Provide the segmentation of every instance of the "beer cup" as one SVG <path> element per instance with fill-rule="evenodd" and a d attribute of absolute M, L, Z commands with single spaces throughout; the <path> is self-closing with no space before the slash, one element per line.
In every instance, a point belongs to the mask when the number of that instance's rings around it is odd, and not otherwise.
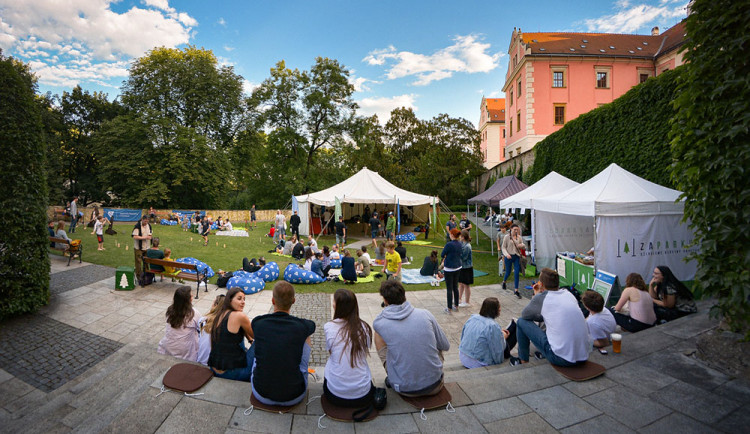
<path fill-rule="evenodd" d="M 621 351 L 621 345 L 622 335 L 617 333 L 612 333 L 611 336 L 612 344 L 614 353 L 620 353 Z"/>

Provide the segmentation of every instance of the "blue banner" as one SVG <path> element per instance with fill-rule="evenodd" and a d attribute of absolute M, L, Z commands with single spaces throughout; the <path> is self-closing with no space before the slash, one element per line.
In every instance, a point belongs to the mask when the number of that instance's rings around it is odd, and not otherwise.
<path fill-rule="evenodd" d="M 135 222 L 140 220 L 142 216 L 143 211 L 139 209 L 120 209 L 104 208 L 104 216 L 111 221 L 124 222 Z"/>
<path fill-rule="evenodd" d="M 299 208 L 298 201 L 295 196 L 292 196 L 292 212 L 297 211 L 299 211 Z"/>
<path fill-rule="evenodd" d="M 172 213 L 178 215 L 180 219 L 185 215 L 191 216 L 195 216 L 195 211 L 185 210 L 172 210 Z M 199 214 L 201 216 L 205 216 L 206 212 L 204 211 L 200 211 Z"/>
<path fill-rule="evenodd" d="M 396 214 L 397 218 L 397 228 L 396 233 L 400 233 L 401 220 L 400 215 L 400 200 L 397 200 Z"/>

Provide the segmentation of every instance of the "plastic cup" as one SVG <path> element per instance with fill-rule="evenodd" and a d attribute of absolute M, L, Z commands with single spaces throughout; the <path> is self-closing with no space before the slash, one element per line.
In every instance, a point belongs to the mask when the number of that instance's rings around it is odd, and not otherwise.
<path fill-rule="evenodd" d="M 622 335 L 621 335 L 617 333 L 613 333 L 612 335 L 611 333 L 611 337 L 613 348 L 613 352 L 616 353 L 620 353 L 621 351 L 621 345 Z"/>

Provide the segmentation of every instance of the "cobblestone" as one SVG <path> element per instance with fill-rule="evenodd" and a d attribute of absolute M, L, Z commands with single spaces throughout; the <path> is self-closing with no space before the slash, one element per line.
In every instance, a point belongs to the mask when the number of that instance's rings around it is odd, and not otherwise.
<path fill-rule="evenodd" d="M 3 322 L 0 332 L 0 367 L 22 381 L 45 392 L 54 390 L 81 374 L 120 348 L 122 344 L 87 332 L 40 315 L 28 315 Z"/>
<path fill-rule="evenodd" d="M 87 265 L 85 266 L 50 274 L 50 293 L 54 295 L 97 282 L 115 276 L 115 269 L 109 267 L 97 265 Z"/>
<path fill-rule="evenodd" d="M 312 349 L 310 361 L 310 366 L 324 366 L 327 361 L 328 355 L 325 344 L 325 337 L 323 328 L 324 324 L 332 318 L 330 294 L 296 294 L 296 301 L 292 307 L 290 314 L 296 316 L 312 320 L 316 323 L 316 330 L 312 337 Z"/>

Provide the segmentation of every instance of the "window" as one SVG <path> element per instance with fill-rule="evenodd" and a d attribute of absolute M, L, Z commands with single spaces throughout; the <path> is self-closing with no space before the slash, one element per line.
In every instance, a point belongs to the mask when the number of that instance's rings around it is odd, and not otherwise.
<path fill-rule="evenodd" d="M 503 129 L 503 138 L 506 138 L 506 131 L 507 130 Z"/>
<path fill-rule="evenodd" d="M 647 74 L 642 73 L 640 74 L 639 75 L 639 83 L 644 83 L 649 77 L 649 75 Z"/>
<path fill-rule="evenodd" d="M 520 110 L 517 114 L 517 131 L 520 131 L 521 117 Z"/>
<path fill-rule="evenodd" d="M 596 74 L 596 87 L 599 88 L 608 88 L 608 72 L 604 71 L 597 71 Z"/>
<path fill-rule="evenodd" d="M 510 93 L 510 106 L 514 105 L 513 104 L 513 99 L 514 101 L 513 95 L 513 91 L 511 88 Z"/>
<path fill-rule="evenodd" d="M 514 69 L 516 67 L 518 62 L 518 58 L 517 53 L 516 55 L 514 55 L 513 65 Z"/>
<path fill-rule="evenodd" d="M 565 87 L 564 82 L 564 72 L 562 71 L 553 71 L 553 88 L 561 88 Z"/>
<path fill-rule="evenodd" d="M 563 125 L 565 122 L 565 105 L 563 104 L 555 104 L 554 107 L 554 124 L 557 125 Z"/>
<path fill-rule="evenodd" d="M 518 80 L 517 85 L 517 94 L 519 98 L 522 94 L 522 85 L 521 80 Z"/>
<path fill-rule="evenodd" d="M 510 129 L 509 127 L 509 133 L 510 137 L 512 137 L 513 125 L 513 121 L 511 118 L 509 125 Z"/>

